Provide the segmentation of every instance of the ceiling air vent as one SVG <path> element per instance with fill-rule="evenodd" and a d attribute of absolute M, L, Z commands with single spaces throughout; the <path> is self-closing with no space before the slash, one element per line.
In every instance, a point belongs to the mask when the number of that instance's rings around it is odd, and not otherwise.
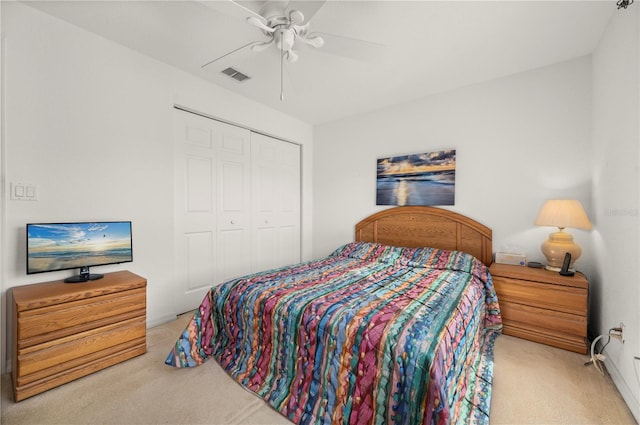
<path fill-rule="evenodd" d="M 222 71 L 222 73 L 240 82 L 241 82 L 250 78 L 250 77 L 246 75 L 231 67 L 228 67 Z"/>

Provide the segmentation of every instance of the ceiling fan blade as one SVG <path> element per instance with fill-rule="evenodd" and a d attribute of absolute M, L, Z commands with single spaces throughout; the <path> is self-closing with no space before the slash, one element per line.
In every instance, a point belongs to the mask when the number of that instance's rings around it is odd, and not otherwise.
<path fill-rule="evenodd" d="M 324 46 L 324 39 L 321 37 L 317 35 L 310 37 L 305 37 L 301 36 L 296 38 L 296 40 L 299 40 L 304 43 L 316 48 L 320 48 Z"/>
<path fill-rule="evenodd" d="M 287 11 L 291 11 L 296 10 L 301 12 L 304 16 L 305 22 L 309 22 L 318 11 L 323 7 L 327 0 L 291 0 L 287 6 Z"/>
<path fill-rule="evenodd" d="M 336 55 L 360 61 L 372 63 L 380 63 L 388 53 L 387 46 L 377 43 L 328 33 L 318 32 L 313 32 L 307 35 L 307 39 L 313 39 L 320 35 L 324 42 L 324 46 L 317 51 Z"/>
<path fill-rule="evenodd" d="M 201 68 L 204 68 L 224 58 L 242 50 L 249 47 L 258 46 L 266 43 L 262 41 L 253 41 L 251 42 L 246 44 L 233 50 L 222 55 L 208 62 L 201 66 Z M 269 40 L 266 44 L 270 44 Z"/>
<path fill-rule="evenodd" d="M 197 0 L 202 4 L 210 8 L 226 15 L 243 21 L 249 18 L 254 18 L 266 25 L 267 21 L 265 18 L 258 13 L 233 0 Z"/>

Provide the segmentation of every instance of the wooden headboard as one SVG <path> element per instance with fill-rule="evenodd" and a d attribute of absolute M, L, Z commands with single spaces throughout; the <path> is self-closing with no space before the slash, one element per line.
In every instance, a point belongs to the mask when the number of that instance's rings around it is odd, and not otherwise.
<path fill-rule="evenodd" d="M 402 247 L 418 247 L 425 246 L 443 249 L 462 251 L 473 255 L 488 266 L 492 263 L 492 230 L 478 222 L 465 216 L 451 211 L 433 207 L 419 206 L 404 206 L 391 208 L 372 215 L 357 223 L 355 229 L 355 241 L 373 242 Z"/>

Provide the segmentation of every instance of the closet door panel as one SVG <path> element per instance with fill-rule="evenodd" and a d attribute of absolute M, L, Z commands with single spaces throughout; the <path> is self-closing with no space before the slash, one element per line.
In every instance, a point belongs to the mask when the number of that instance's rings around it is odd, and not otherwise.
<path fill-rule="evenodd" d="M 178 312 L 184 312 L 197 307 L 209 289 L 227 279 L 245 274 L 250 271 L 250 264 L 246 257 L 250 249 L 250 234 L 251 230 L 250 215 L 250 131 L 183 111 L 174 111 L 174 161 L 175 260 L 176 308 Z"/>
<path fill-rule="evenodd" d="M 298 263 L 300 260 L 300 239 L 299 226 L 287 226 L 285 225 L 280 228 L 280 254 L 282 265 L 288 265 Z"/>
<path fill-rule="evenodd" d="M 277 243 L 276 236 L 277 228 L 261 226 L 254 229 L 252 248 L 253 272 L 268 270 L 277 267 L 278 262 Z"/>
<path fill-rule="evenodd" d="M 203 288 L 203 282 L 209 282 L 215 277 L 214 264 L 211 260 L 213 256 L 214 244 L 213 245 L 214 236 L 212 232 L 196 232 L 184 234 L 185 242 L 187 266 L 186 287 L 187 292 L 197 291 Z"/>
<path fill-rule="evenodd" d="M 299 243 L 300 213 L 301 195 L 300 191 L 301 186 L 300 182 L 301 178 L 300 169 L 300 146 L 289 143 L 284 143 L 280 146 L 281 152 L 281 159 L 279 167 L 280 173 L 280 178 L 279 182 L 280 188 L 280 205 L 279 214 L 281 217 L 281 226 L 289 227 L 298 232 L 291 235 L 297 237 Z"/>
<path fill-rule="evenodd" d="M 206 121 L 202 121 L 187 113 L 176 111 L 174 123 L 174 243 L 175 273 L 174 277 L 175 287 L 175 307 L 177 312 L 184 312 L 195 308 L 200 302 L 213 281 L 217 278 L 216 237 L 215 212 L 215 200 L 217 196 L 217 190 L 214 179 L 216 174 L 215 143 L 215 133 Z"/>
<path fill-rule="evenodd" d="M 252 133 L 251 139 L 253 212 L 252 217 L 252 232 L 254 236 L 253 251 L 253 272 L 294 264 L 300 261 L 300 146 L 258 134 Z"/>
<path fill-rule="evenodd" d="M 220 283 L 230 279 L 242 276 L 251 272 L 251 220 L 251 206 L 250 131 L 226 124 L 221 126 L 219 144 L 216 148 L 218 173 L 217 178 L 218 192 L 217 225 L 219 234 L 218 245 L 218 261 L 220 265 Z"/>
<path fill-rule="evenodd" d="M 247 229 L 232 230 L 224 230 L 219 233 L 221 261 L 221 281 L 223 282 L 243 275 L 248 274 L 248 262 L 250 258 L 248 254 L 250 254 L 246 241 Z"/>
<path fill-rule="evenodd" d="M 186 164 L 185 168 L 186 174 L 186 180 L 185 184 L 186 194 L 186 213 L 210 213 L 212 210 L 212 175 L 213 166 L 211 158 L 204 157 L 188 156 L 186 159 Z"/>

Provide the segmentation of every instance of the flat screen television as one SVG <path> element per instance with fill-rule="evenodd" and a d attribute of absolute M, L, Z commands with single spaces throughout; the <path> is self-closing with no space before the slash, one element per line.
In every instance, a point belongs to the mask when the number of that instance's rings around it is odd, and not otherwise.
<path fill-rule="evenodd" d="M 133 261 L 132 245 L 132 227 L 130 221 L 113 221 L 109 222 L 40 223 L 31 223 L 26 226 L 26 242 L 27 274 L 32 274 L 80 268 L 79 274 L 65 279 L 65 282 L 75 283 L 99 279 L 104 275 L 90 273 L 89 267 L 124 263 Z"/>

